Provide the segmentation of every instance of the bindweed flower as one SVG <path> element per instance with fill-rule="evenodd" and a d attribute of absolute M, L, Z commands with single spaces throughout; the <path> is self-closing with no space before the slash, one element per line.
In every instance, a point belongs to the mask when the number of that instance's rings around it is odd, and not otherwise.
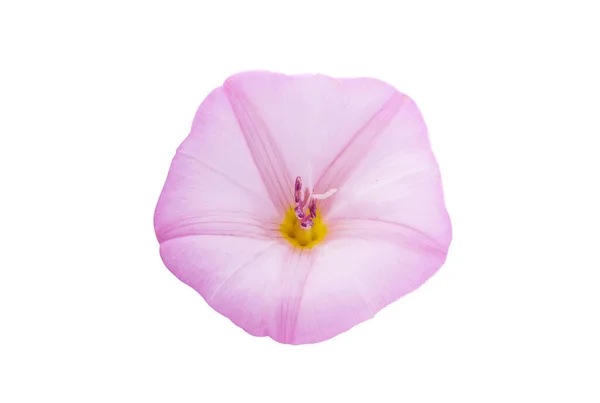
<path fill-rule="evenodd" d="M 370 78 L 335 79 L 321 75 L 290 76 L 267 72 L 246 72 L 232 76 L 206 98 L 197 111 L 190 134 L 177 150 L 155 212 L 155 228 L 164 264 L 183 282 L 195 289 L 211 307 L 254 336 L 268 336 L 279 342 L 293 344 L 313 343 L 329 339 L 368 319 L 390 303 L 419 287 L 444 264 L 451 239 L 451 224 L 445 207 L 439 169 L 430 146 L 426 127 L 415 102 L 386 83 Z"/>

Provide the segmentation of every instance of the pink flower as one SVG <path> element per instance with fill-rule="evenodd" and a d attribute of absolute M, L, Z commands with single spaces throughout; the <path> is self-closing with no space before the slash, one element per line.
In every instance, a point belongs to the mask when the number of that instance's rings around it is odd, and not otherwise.
<path fill-rule="evenodd" d="M 329 339 L 368 319 L 390 303 L 419 287 L 444 264 L 451 239 L 451 224 L 445 208 L 439 169 L 430 146 L 426 127 L 415 102 L 386 83 L 370 78 L 336 79 L 321 75 L 288 76 L 269 72 L 248 72 L 234 75 L 207 97 L 196 113 L 191 132 L 178 149 L 156 209 L 155 228 L 164 264 L 182 281 L 195 289 L 214 309 L 254 336 L 268 336 L 279 342 L 293 344 L 313 343 Z"/>

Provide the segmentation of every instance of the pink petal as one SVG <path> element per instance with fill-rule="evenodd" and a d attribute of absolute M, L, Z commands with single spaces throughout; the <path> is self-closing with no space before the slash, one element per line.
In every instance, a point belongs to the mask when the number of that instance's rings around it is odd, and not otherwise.
<path fill-rule="evenodd" d="M 256 336 L 268 336 L 283 343 L 291 343 L 294 339 L 298 314 L 305 282 L 309 272 L 312 260 L 309 254 L 294 252 L 289 245 L 278 240 L 272 241 L 245 239 L 237 237 L 217 236 L 195 236 L 176 239 L 161 244 L 161 255 L 166 266 L 182 281 L 195 289 L 216 310 L 249 333 Z"/>
<path fill-rule="evenodd" d="M 316 180 L 322 176 L 335 159 L 351 143 L 355 144 L 336 165 L 337 172 L 352 168 L 352 158 L 367 151 L 370 142 L 387 123 L 402 102 L 402 96 L 392 87 L 380 81 L 366 78 L 350 79 L 336 79 L 321 75 L 305 75 L 289 76 L 281 74 L 265 72 L 248 72 L 229 77 L 226 85 L 245 97 L 245 104 L 251 105 L 255 116 L 261 116 L 261 121 L 271 134 L 274 146 L 284 156 L 285 164 L 291 176 L 288 183 L 298 174 L 304 178 L 313 177 L 316 193 L 324 193 L 337 183 L 333 179 L 317 185 Z"/>
<path fill-rule="evenodd" d="M 391 121 L 395 119 L 406 98 L 404 95 L 398 92 L 394 92 L 390 97 L 361 128 L 356 131 L 328 166 L 326 167 L 317 183 L 318 187 L 330 189 L 339 189 L 345 182 L 355 171 L 362 158 L 367 155 Z M 324 201 L 321 207 L 325 213 L 333 199 Z"/>
<path fill-rule="evenodd" d="M 270 231 L 265 231 L 263 223 L 272 223 L 273 229 L 279 224 L 280 214 L 269 198 L 266 188 L 245 143 L 227 97 L 222 89 L 217 89 L 210 94 L 199 108 L 190 134 L 179 148 L 173 160 L 165 185 L 158 202 L 155 214 L 155 228 L 159 242 L 183 236 L 205 234 L 224 234 L 251 237 L 269 237 L 273 235 Z"/>
<path fill-rule="evenodd" d="M 334 225 L 340 221 L 358 219 L 394 223 L 400 226 L 412 228 L 415 232 L 430 238 L 439 245 L 442 250 L 447 251 L 451 240 L 451 225 L 445 206 L 439 169 L 430 147 L 426 127 L 418 109 L 411 99 L 407 98 L 396 116 L 382 132 L 373 147 L 371 152 L 363 157 L 357 167 L 331 199 L 331 207 L 327 214 L 327 219 Z"/>
<path fill-rule="evenodd" d="M 228 80 L 224 85 L 224 89 L 232 108 L 246 143 L 272 202 L 282 211 L 288 209 L 292 203 L 291 199 L 290 184 L 295 175 L 291 174 L 286 165 L 286 161 L 281 154 L 275 139 L 270 133 L 269 129 L 256 109 L 248 99 L 246 94 Z"/>
<path fill-rule="evenodd" d="M 250 240 L 237 237 L 213 236 L 193 236 L 168 241 L 161 244 L 161 255 L 166 266 L 182 281 L 195 289 L 215 309 L 250 334 L 257 336 L 269 336 L 282 343 L 296 344 L 315 343 L 331 338 L 372 317 L 381 309 L 405 294 L 415 289 L 430 277 L 444 261 L 445 253 L 441 251 L 424 255 L 418 250 L 410 247 L 400 248 L 391 240 L 334 239 L 322 248 L 315 249 L 313 253 L 295 253 L 286 245 L 278 241 Z"/>
<path fill-rule="evenodd" d="M 441 250 L 425 254 L 420 250 L 398 244 L 395 239 L 376 238 L 369 240 L 363 240 L 356 236 L 343 239 L 330 240 L 325 247 L 316 249 L 315 263 L 306 282 L 293 343 L 298 344 L 319 342 L 335 336 L 372 317 L 385 306 L 417 288 L 431 276 L 445 260 L 446 254 Z"/>

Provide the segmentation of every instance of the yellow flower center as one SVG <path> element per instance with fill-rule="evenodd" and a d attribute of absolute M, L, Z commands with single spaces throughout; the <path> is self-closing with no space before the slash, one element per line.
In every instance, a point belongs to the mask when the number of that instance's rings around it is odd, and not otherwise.
<path fill-rule="evenodd" d="M 308 249 L 312 248 L 321 242 L 326 235 L 327 231 L 326 226 L 323 222 L 320 214 L 317 210 L 316 217 L 313 221 L 314 223 L 310 229 L 305 229 L 301 228 L 300 223 L 296 216 L 293 208 L 290 208 L 287 212 L 285 217 L 280 226 L 280 231 L 284 238 L 286 239 L 295 247 L 303 249 Z"/>

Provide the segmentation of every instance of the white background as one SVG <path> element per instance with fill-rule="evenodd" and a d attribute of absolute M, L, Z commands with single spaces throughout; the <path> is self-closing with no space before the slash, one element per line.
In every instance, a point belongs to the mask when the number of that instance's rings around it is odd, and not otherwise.
<path fill-rule="evenodd" d="M 192 2 L 51 2 L 3 1 L 0 7 L 0 402 L 504 402 L 600 402 L 599 237 L 599 13 L 590 2 L 377 1 L 339 2 L 198 1 Z M 334 76 L 371 76 L 383 79 L 415 99 L 425 117 L 444 180 L 447 205 L 453 221 L 454 238 L 446 265 L 426 285 L 345 334 L 321 344 L 295 347 L 248 335 L 208 307 L 199 295 L 179 281 L 161 263 L 153 230 L 153 211 L 175 149 L 187 134 L 196 109 L 208 92 L 233 73 L 250 69 L 265 69 L 292 74 L 318 72 Z"/>

